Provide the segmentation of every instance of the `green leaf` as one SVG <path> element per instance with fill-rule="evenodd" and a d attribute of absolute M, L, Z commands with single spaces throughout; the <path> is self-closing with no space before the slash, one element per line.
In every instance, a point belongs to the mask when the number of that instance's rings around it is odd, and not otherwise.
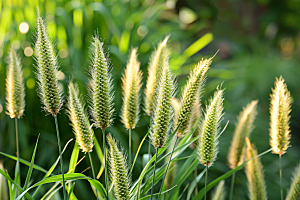
<path fill-rule="evenodd" d="M 105 163 L 104 156 L 98 141 L 96 137 L 94 135 L 94 144 L 95 144 L 94 148 L 96 151 L 98 157 L 101 163 L 101 167 L 96 178 L 99 179 L 104 170 Z"/>
<path fill-rule="evenodd" d="M 34 161 L 36 153 L 37 146 L 39 138 L 39 134 L 35 145 L 35 146 L 31 160 L 30 167 L 29 167 L 27 175 L 23 189 L 27 189 L 30 178 L 32 173 Z"/>
<path fill-rule="evenodd" d="M 147 195 L 147 196 L 141 198 L 138 200 L 146 200 L 151 198 L 151 195 Z M 177 186 L 173 186 L 173 187 L 161 193 L 162 194 L 164 194 L 170 191 L 176 187 Z M 155 194 L 152 195 L 154 196 L 158 196 L 159 193 L 155 193 Z"/>
<path fill-rule="evenodd" d="M 197 176 L 195 180 L 193 180 L 189 187 L 187 197 L 187 199 L 190 199 L 193 192 L 195 188 L 201 179 L 204 174 L 205 174 L 206 170 L 206 167 L 203 171 L 202 169 L 202 172 Z"/>
<path fill-rule="evenodd" d="M 67 172 L 71 173 L 74 173 L 76 164 L 77 164 L 79 152 L 79 150 L 77 142 L 75 142 L 74 146 L 70 160 L 69 165 L 69 171 Z"/>

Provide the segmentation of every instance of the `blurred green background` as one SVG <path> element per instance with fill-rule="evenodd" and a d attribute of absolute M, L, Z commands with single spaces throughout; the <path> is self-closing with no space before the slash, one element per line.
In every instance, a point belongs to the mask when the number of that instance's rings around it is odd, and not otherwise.
<path fill-rule="evenodd" d="M 41 133 L 35 163 L 48 170 L 58 156 L 57 143 L 53 118 L 45 115 L 37 95 L 35 80 L 35 62 L 32 56 L 35 37 L 35 28 L 36 8 L 38 4 L 42 14 L 48 24 L 49 33 L 55 43 L 61 72 L 59 78 L 65 89 L 71 77 L 79 84 L 81 93 L 86 95 L 87 71 L 90 61 L 91 36 L 98 32 L 110 55 L 115 89 L 115 118 L 113 126 L 108 129 L 120 142 L 123 147 L 128 148 L 128 134 L 120 121 L 121 93 L 120 80 L 126 64 L 128 53 L 132 47 L 138 47 L 144 84 L 147 77 L 147 66 L 151 52 L 166 35 L 171 34 L 169 45 L 171 49 L 171 65 L 178 78 L 178 97 L 190 71 L 200 59 L 210 57 L 219 49 L 220 51 L 214 59 L 208 77 L 203 97 L 203 104 L 212 94 L 217 85 L 222 84 L 226 88 L 225 101 L 225 113 L 223 124 L 230 119 L 229 126 L 220 139 L 220 152 L 214 166 L 210 168 L 209 182 L 229 170 L 226 158 L 236 121 L 236 117 L 243 107 L 252 100 L 259 99 L 258 115 L 255 121 L 255 128 L 250 138 L 260 152 L 269 149 L 269 96 L 276 77 L 282 75 L 286 82 L 293 98 L 291 125 L 292 134 L 291 147 L 283 157 L 283 186 L 285 195 L 289 188 L 292 171 L 299 162 L 300 154 L 300 107 L 299 103 L 300 93 L 299 89 L 300 81 L 300 43 L 300 0 L 275 1 L 267 0 L 204 0 L 200 1 L 190 0 L 170 0 L 166 1 L 154 0 L 106 0 L 102 1 L 64 0 L 0 0 L 0 151 L 14 155 L 16 151 L 15 142 L 14 121 L 5 114 L 5 83 L 8 48 L 13 46 L 21 57 L 26 87 L 26 108 L 24 117 L 19 122 L 20 148 L 20 157 L 30 161 L 37 135 Z M 279 177 L 278 156 L 270 153 L 262 157 L 269 200 L 279 199 Z M 234 199 L 248 199 L 247 180 L 243 170 L 236 173 Z M 137 128 L 133 132 L 133 150 L 136 150 L 148 127 L 149 117 L 142 112 Z M 68 119 L 63 109 L 58 117 L 62 143 L 65 144 L 70 138 L 74 138 Z M 83 181 L 77 181 L 75 193 L 79 199 L 96 199 L 87 183 Z M 0 156 L 8 172 L 13 176 L 15 161 Z M 132 178 L 136 179 L 143 167 L 142 158 L 139 157 Z M 74 142 L 71 142 L 63 157 L 66 170 Z M 78 173 L 90 165 L 86 158 L 77 168 Z M 42 173 L 34 170 L 33 177 L 35 183 L 43 177 Z M 100 164 L 95 153 L 93 155 L 96 170 L 100 170 Z M 21 165 L 22 182 L 24 181 L 27 167 Z M 101 130 L 95 130 L 95 134 L 101 143 Z M 191 175 L 185 182 L 182 187 L 192 181 L 195 176 Z M 142 147 L 141 155 L 147 153 L 147 144 Z M 229 195 L 230 180 L 226 179 L 226 187 Z M 198 190 L 204 186 L 204 179 L 198 185 Z M 39 193 L 45 193 L 48 188 L 44 186 Z M 205 167 L 199 164 L 198 173 Z M 91 169 L 84 173 L 91 176 Z M 55 173 L 60 173 L 58 168 Z M 192 151 L 188 150 L 187 155 Z"/>

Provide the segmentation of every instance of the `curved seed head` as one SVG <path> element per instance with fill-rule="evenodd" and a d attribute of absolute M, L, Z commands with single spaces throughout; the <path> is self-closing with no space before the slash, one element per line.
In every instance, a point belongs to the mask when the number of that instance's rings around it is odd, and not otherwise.
<path fill-rule="evenodd" d="M 112 181 L 114 184 L 114 195 L 117 200 L 128 200 L 132 199 L 132 196 L 130 192 L 130 179 L 131 179 L 129 174 L 127 162 L 122 150 L 119 149 L 117 144 L 110 134 L 107 137 L 107 141 L 109 145 L 109 168 Z"/>
<path fill-rule="evenodd" d="M 91 127 L 88 116 L 86 112 L 83 104 L 79 95 L 79 91 L 76 83 L 75 86 L 71 80 L 68 87 L 69 96 L 68 97 L 67 109 L 67 113 L 71 122 L 72 127 L 79 147 L 84 153 L 91 152 L 93 147 L 93 137 L 94 133 Z"/>
<path fill-rule="evenodd" d="M 272 153 L 283 155 L 286 151 L 289 146 L 290 140 L 290 129 L 289 124 L 292 100 L 290 96 L 290 92 L 288 90 L 283 78 L 281 76 L 278 80 L 277 77 L 275 83 L 275 87 L 276 88 L 272 89 L 270 108 L 270 144 L 273 150 Z"/>
<path fill-rule="evenodd" d="M 168 63 L 169 56 L 168 58 L 169 54 L 166 50 L 163 54 L 162 65 L 163 63 L 163 68 L 162 77 L 160 82 L 159 89 L 156 106 L 154 113 L 152 126 L 150 131 L 150 135 L 149 136 L 151 140 L 154 147 L 156 148 L 160 148 L 164 146 L 168 137 L 170 128 L 171 126 L 171 122 L 170 124 L 172 114 L 171 103 L 171 99 L 174 93 L 174 88 L 173 79 L 170 70 L 169 61 Z"/>
<path fill-rule="evenodd" d="M 230 168 L 233 169 L 240 165 L 244 162 L 245 152 L 245 137 L 249 137 L 250 134 L 254 127 L 253 124 L 257 111 L 256 106 L 258 102 L 259 101 L 255 100 L 248 104 L 240 113 L 238 118 L 238 122 L 236 126 L 233 138 L 230 147 L 228 155 L 228 160 Z"/>
<path fill-rule="evenodd" d="M 293 176 L 291 186 L 287 196 L 286 200 L 295 200 L 300 199 L 300 165 L 298 165 L 295 170 Z"/>
<path fill-rule="evenodd" d="M 139 99 L 140 95 L 139 93 L 142 85 L 141 80 L 142 82 L 142 73 L 140 70 L 140 64 L 137 59 L 137 48 L 133 48 L 135 49 L 132 49 L 130 58 L 127 64 L 125 71 L 125 73 L 122 78 L 123 99 L 122 112 L 121 116 L 123 124 L 124 124 L 126 129 L 134 129 L 139 119 L 140 104 L 140 100 Z"/>
<path fill-rule="evenodd" d="M 103 49 L 103 43 L 99 39 L 97 35 L 93 39 L 92 48 L 93 46 L 92 63 L 90 69 L 89 89 L 90 105 L 91 114 L 95 126 L 102 129 L 105 129 L 111 125 L 113 121 L 112 116 L 114 111 L 113 106 L 114 106 L 113 101 L 113 93 L 112 76 L 110 71 L 110 67 L 108 62 L 107 57 Z"/>
<path fill-rule="evenodd" d="M 267 196 L 265 182 L 264 178 L 262 165 L 259 158 L 255 158 L 247 163 L 245 167 L 245 172 L 247 176 L 248 181 L 248 185 L 250 200 L 267 200 Z M 247 149 L 247 154 L 246 159 L 248 160 L 252 158 L 257 156 L 257 152 L 255 148 L 253 145 L 252 146 L 248 137 L 246 137 Z"/>
<path fill-rule="evenodd" d="M 202 123 L 201 128 L 198 147 L 198 158 L 200 162 L 201 163 L 206 166 L 207 164 L 208 166 L 212 165 L 215 160 L 217 156 L 218 150 L 218 139 L 220 131 L 220 123 L 222 119 L 223 113 L 223 102 L 224 98 L 223 97 L 224 89 L 221 89 L 217 88 L 217 90 L 214 94 L 214 96 L 211 100 L 209 104 L 206 108 L 206 113 L 204 119 Z"/>
<path fill-rule="evenodd" d="M 47 33 L 45 23 L 40 15 L 39 10 L 37 10 L 38 14 L 37 21 L 37 30 L 35 47 L 34 51 L 37 63 L 37 72 L 38 92 L 45 111 L 53 115 L 57 115 L 61 108 L 63 103 L 62 97 L 63 93 L 62 89 L 58 81 L 58 65 L 57 58 L 53 49 L 52 41 L 50 39 Z"/>
<path fill-rule="evenodd" d="M 220 181 L 213 194 L 212 200 L 224 200 L 226 195 L 225 186 L 225 181 L 223 180 L 221 181 Z"/>
<path fill-rule="evenodd" d="M 20 118 L 23 114 L 25 110 L 25 89 L 23 79 L 21 63 L 20 59 L 13 48 L 10 48 L 9 55 L 9 63 L 7 67 L 6 88 L 6 105 L 7 111 L 6 113 L 12 118 Z"/>
<path fill-rule="evenodd" d="M 155 103 L 158 91 L 159 84 L 163 66 L 162 60 L 163 50 L 167 47 L 167 42 L 170 36 L 168 34 L 163 41 L 159 43 L 157 48 L 152 54 L 150 58 L 148 70 L 148 77 L 145 92 L 145 111 L 149 116 L 153 114 L 155 109 L 154 107 L 154 103 Z"/>
<path fill-rule="evenodd" d="M 207 72 L 212 61 L 213 57 L 212 58 L 206 59 L 199 62 L 196 66 L 193 71 L 190 72 L 189 78 L 185 87 L 182 94 L 181 105 L 178 117 L 178 123 L 182 123 L 181 124 L 177 132 L 176 136 L 180 137 L 184 137 L 182 136 L 189 131 L 189 127 L 193 120 L 192 117 L 193 109 L 200 101 L 201 92 L 205 82 Z"/>

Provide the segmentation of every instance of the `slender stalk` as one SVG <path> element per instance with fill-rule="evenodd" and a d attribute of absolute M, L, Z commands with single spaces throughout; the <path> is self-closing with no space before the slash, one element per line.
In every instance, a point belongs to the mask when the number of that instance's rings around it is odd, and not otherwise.
<path fill-rule="evenodd" d="M 129 128 L 129 163 L 131 163 L 131 128 Z"/>
<path fill-rule="evenodd" d="M 19 173 L 19 183 L 21 186 L 21 178 L 20 169 L 19 154 L 19 144 L 18 135 L 18 131 L 17 118 L 15 118 L 15 124 L 16 140 L 17 156 L 17 166 L 15 166 L 19 169 L 17 169 Z"/>
<path fill-rule="evenodd" d="M 93 176 L 94 177 L 92 178 L 96 180 L 95 175 L 95 173 L 92 160 L 90 153 L 89 151 L 88 153 L 90 162 Z M 99 199 L 98 196 L 98 192 L 96 188 L 96 191 L 97 199 Z"/>
<path fill-rule="evenodd" d="M 177 143 L 178 138 L 177 136 L 171 152 L 169 161 L 168 162 L 166 170 L 163 177 L 160 189 L 159 194 L 157 199 L 159 200 L 159 198 L 161 194 L 164 183 L 165 178 L 169 167 L 170 162 L 172 158 L 173 153 Z"/>
<path fill-rule="evenodd" d="M 64 200 L 68 197 L 67 196 L 65 193 L 66 192 L 65 185 L 64 177 L 63 166 L 63 162 L 61 150 L 61 145 L 59 131 L 58 126 L 57 115 L 54 115 L 55 122 L 56 128 L 57 137 L 58 143 L 59 152 L 60 158 L 61 170 L 63 182 L 63 192 Z"/>
<path fill-rule="evenodd" d="M 155 149 L 156 152 L 155 157 L 154 169 L 153 174 L 152 185 L 151 192 L 151 196 L 150 200 L 152 200 L 153 196 L 153 191 L 155 176 L 156 164 L 157 158 L 157 154 L 158 150 L 156 147 Z"/>
<path fill-rule="evenodd" d="M 283 200 L 283 196 L 282 181 L 282 163 L 281 156 L 279 153 L 279 160 L 280 174 L 280 188 L 281 196 L 281 200 Z"/>
<path fill-rule="evenodd" d="M 205 184 L 205 200 L 208 198 L 206 198 L 207 196 L 207 186 L 208 172 L 208 165 L 206 161 L 206 171 Z"/>
<path fill-rule="evenodd" d="M 194 178 L 196 181 L 197 175 L 197 166 L 194 170 Z M 197 184 L 196 182 L 195 192 L 195 196 L 196 196 L 198 192 Z"/>
<path fill-rule="evenodd" d="M 107 199 L 109 200 L 108 187 L 107 172 L 107 166 L 106 151 L 106 144 L 105 139 L 106 141 L 105 134 L 105 129 L 102 129 L 103 139 L 103 150 L 105 165 L 105 184 L 107 196 Z"/>
<path fill-rule="evenodd" d="M 233 194 L 234 185 L 235 179 L 235 173 L 233 173 L 232 176 L 231 184 L 230 195 L 229 200 L 232 200 Z"/>

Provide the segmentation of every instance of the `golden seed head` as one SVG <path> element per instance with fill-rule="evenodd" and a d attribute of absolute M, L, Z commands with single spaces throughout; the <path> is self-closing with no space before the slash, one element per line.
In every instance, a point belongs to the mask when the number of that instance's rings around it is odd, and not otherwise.
<path fill-rule="evenodd" d="M 233 138 L 229 149 L 228 158 L 229 165 L 231 169 L 233 169 L 240 165 L 244 162 L 245 152 L 245 137 L 249 137 L 250 134 L 254 127 L 253 124 L 255 117 L 257 114 L 256 106 L 258 102 L 257 100 L 254 100 L 245 107 L 240 113 L 238 118 L 238 122 L 236 126 Z"/>
<path fill-rule="evenodd" d="M 91 152 L 94 144 L 93 145 L 93 141 L 94 133 L 92 127 L 91 127 L 87 113 L 85 109 L 85 105 L 82 101 L 79 95 L 79 92 L 77 84 L 74 85 L 72 81 L 70 81 L 68 88 L 69 93 L 67 107 L 67 113 L 71 122 L 72 127 L 79 147 L 84 153 Z"/>
<path fill-rule="evenodd" d="M 133 48 L 131 52 L 131 55 L 127 64 L 125 71 L 125 73 L 122 78 L 123 99 L 122 112 L 121 116 L 123 124 L 124 124 L 126 129 L 134 129 L 139 119 L 140 103 L 140 98 L 139 100 L 140 95 L 139 93 L 142 86 L 142 73 L 140 70 L 140 62 L 138 62 L 137 57 L 137 48 Z"/>
<path fill-rule="evenodd" d="M 7 67 L 6 88 L 6 105 L 7 111 L 6 113 L 12 118 L 19 118 L 23 115 L 25 108 L 25 89 L 23 79 L 21 63 L 20 59 L 13 48 L 10 48 L 9 55 L 9 63 Z"/>
<path fill-rule="evenodd" d="M 290 92 L 288 90 L 283 78 L 281 76 L 278 80 L 277 77 L 275 83 L 275 87 L 276 88 L 272 89 L 270 108 L 270 144 L 272 148 L 272 153 L 283 155 L 286 151 L 289 146 L 290 140 L 290 129 L 289 124 L 292 100 L 290 96 Z"/>
<path fill-rule="evenodd" d="M 153 113 L 155 108 L 154 109 L 154 104 L 156 100 L 156 97 L 158 92 L 158 88 L 162 71 L 162 64 L 163 66 L 162 59 L 162 55 L 164 50 L 167 46 L 167 42 L 170 36 L 168 34 L 163 41 L 159 43 L 157 48 L 152 54 L 150 58 L 148 70 L 148 77 L 145 92 L 145 111 L 150 117 Z"/>
<path fill-rule="evenodd" d="M 265 183 L 262 165 L 259 158 L 255 158 L 247 163 L 245 167 L 245 171 L 248 181 L 248 186 L 250 198 L 250 200 L 267 200 L 267 196 Z M 252 146 L 248 137 L 246 137 L 247 151 L 246 159 L 248 160 L 252 158 L 257 156 L 257 151 L 254 146 L 253 144 Z"/>

